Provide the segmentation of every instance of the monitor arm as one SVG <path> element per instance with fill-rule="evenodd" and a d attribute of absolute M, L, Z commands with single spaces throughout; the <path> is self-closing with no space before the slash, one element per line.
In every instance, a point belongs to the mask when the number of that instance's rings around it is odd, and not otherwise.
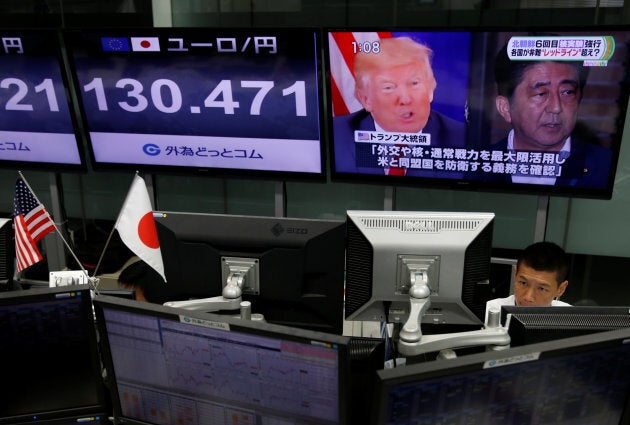
<path fill-rule="evenodd" d="M 242 289 L 244 285 L 246 273 L 237 271 L 230 274 L 227 279 L 227 283 L 223 288 L 221 296 L 183 301 L 173 301 L 165 302 L 164 305 L 172 307 L 181 308 L 189 310 L 212 312 L 230 310 L 237 310 L 241 309 L 242 295 Z"/>
<path fill-rule="evenodd" d="M 507 332 L 507 328 L 499 326 L 495 320 L 488 322 L 493 324 L 487 326 L 480 330 L 447 334 L 429 335 L 422 335 L 421 328 L 422 317 L 430 305 L 430 290 L 425 273 L 423 277 L 418 275 L 412 278 L 413 284 L 409 290 L 410 300 L 410 315 L 399 333 L 398 350 L 402 355 L 409 357 L 431 352 L 436 352 L 458 348 L 481 346 L 489 346 L 494 349 L 509 348 L 510 338 Z"/>

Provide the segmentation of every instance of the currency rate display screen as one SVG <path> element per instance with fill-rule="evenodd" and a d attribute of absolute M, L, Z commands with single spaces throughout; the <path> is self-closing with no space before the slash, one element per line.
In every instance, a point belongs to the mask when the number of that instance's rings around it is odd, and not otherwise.
<path fill-rule="evenodd" d="M 83 171 L 85 166 L 80 140 L 77 135 L 67 95 L 68 91 L 61 54 L 59 34 L 53 30 L 0 30 L 0 166 L 11 168 L 35 168 L 42 170 Z"/>
<path fill-rule="evenodd" d="M 157 171 L 206 172 L 232 175 L 311 178 L 322 177 L 324 172 L 322 151 L 320 89 L 319 33 L 314 30 L 220 29 L 154 29 L 122 32 L 118 30 L 88 31 L 67 31 L 65 37 L 77 90 L 89 137 L 91 154 L 97 169 L 117 167 Z"/>

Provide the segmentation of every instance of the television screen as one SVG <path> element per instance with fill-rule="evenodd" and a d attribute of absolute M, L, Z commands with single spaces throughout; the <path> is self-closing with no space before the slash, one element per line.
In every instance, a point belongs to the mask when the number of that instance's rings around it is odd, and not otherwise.
<path fill-rule="evenodd" d="M 17 30 L 1 29 L 0 34 L 2 44 L 0 50 L 0 167 L 13 168 L 35 168 L 39 170 L 85 171 L 85 163 L 80 140 L 74 126 L 75 118 L 70 109 L 68 97 L 68 87 L 61 54 L 59 34 L 54 30 Z"/>
<path fill-rule="evenodd" d="M 94 321 L 90 289 L 85 285 L 53 288 L 21 290 L 0 293 L 0 374 L 3 388 L 0 400 L 0 424 L 65 424 L 85 422 L 95 425 L 109 423 L 110 407 L 103 379 Z"/>
<path fill-rule="evenodd" d="M 336 30 L 326 30 L 326 76 L 333 179 L 381 182 L 393 185 L 418 185 L 471 190 L 504 191 L 548 195 L 611 198 L 628 99 L 626 54 L 630 31 L 617 29 L 581 29 L 577 31 L 560 31 L 556 28 L 552 31 L 526 32 L 448 30 L 379 32 Z"/>
<path fill-rule="evenodd" d="M 95 169 L 124 168 L 149 171 L 199 172 L 250 177 L 322 179 L 324 175 L 321 128 L 321 89 L 320 32 L 312 29 L 169 29 L 68 31 L 64 33 Z"/>
<path fill-rule="evenodd" d="M 224 316 L 184 310 L 99 295 L 94 300 L 98 329 L 101 336 L 104 362 L 111 384 L 115 423 L 146 424 L 318 424 L 327 425 L 348 423 L 346 415 L 351 414 L 347 402 L 349 378 L 349 338 Z"/>

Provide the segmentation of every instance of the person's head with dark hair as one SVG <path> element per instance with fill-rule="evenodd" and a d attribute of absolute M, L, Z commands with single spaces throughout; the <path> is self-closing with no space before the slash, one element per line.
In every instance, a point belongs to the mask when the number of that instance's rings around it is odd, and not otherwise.
<path fill-rule="evenodd" d="M 356 54 L 353 66 L 356 80 L 355 95 L 366 111 L 370 112 L 375 122 L 386 131 L 415 133 L 422 130 L 427 124 L 430 114 L 436 82 L 431 65 L 433 52 L 429 47 L 409 37 L 394 37 L 380 39 L 378 52 L 360 52 Z"/>
<path fill-rule="evenodd" d="M 515 305 L 520 306 L 544 306 L 551 305 L 552 301 L 560 297 L 565 291 L 568 285 L 568 278 L 569 262 L 568 257 L 564 250 L 556 244 L 551 242 L 537 242 L 527 247 L 520 256 L 515 267 L 514 280 Z"/>
<path fill-rule="evenodd" d="M 575 69 L 578 79 L 578 84 L 581 98 L 583 90 L 588 78 L 590 68 L 583 66 L 582 62 L 576 61 L 557 61 L 523 60 L 511 60 L 508 55 L 508 45 L 506 44 L 500 49 L 495 58 L 494 71 L 495 81 L 497 85 L 497 93 L 510 99 L 513 97 L 516 87 L 523 81 L 523 77 L 527 69 L 537 64 L 546 63 L 560 63 L 568 65 Z"/>
<path fill-rule="evenodd" d="M 508 54 L 509 45 L 504 45 L 495 58 L 494 74 L 497 89 L 496 108 L 505 121 L 511 124 L 514 131 L 514 149 L 536 151 L 560 151 L 576 125 L 578 108 L 581 100 L 588 75 L 588 68 L 576 61 L 511 60 Z"/>
<path fill-rule="evenodd" d="M 165 290 L 160 290 L 159 285 L 166 285 L 159 273 L 143 261 L 139 260 L 129 265 L 121 271 L 118 278 L 118 282 L 120 286 L 126 289 L 133 289 L 136 293 L 136 300 L 161 304 L 166 301 L 163 294 Z"/>

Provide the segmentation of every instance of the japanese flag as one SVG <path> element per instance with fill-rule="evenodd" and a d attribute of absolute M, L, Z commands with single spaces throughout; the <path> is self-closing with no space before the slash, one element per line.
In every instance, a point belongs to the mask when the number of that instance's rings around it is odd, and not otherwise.
<path fill-rule="evenodd" d="M 160 50 L 159 37 L 131 37 L 131 46 L 133 51 L 155 51 L 159 52 Z"/>
<path fill-rule="evenodd" d="M 166 282 L 160 247 L 155 222 L 148 192 L 145 182 L 140 176 L 136 175 L 119 214 L 115 227 L 117 229 L 122 240 L 136 255 L 159 273 Z"/>

